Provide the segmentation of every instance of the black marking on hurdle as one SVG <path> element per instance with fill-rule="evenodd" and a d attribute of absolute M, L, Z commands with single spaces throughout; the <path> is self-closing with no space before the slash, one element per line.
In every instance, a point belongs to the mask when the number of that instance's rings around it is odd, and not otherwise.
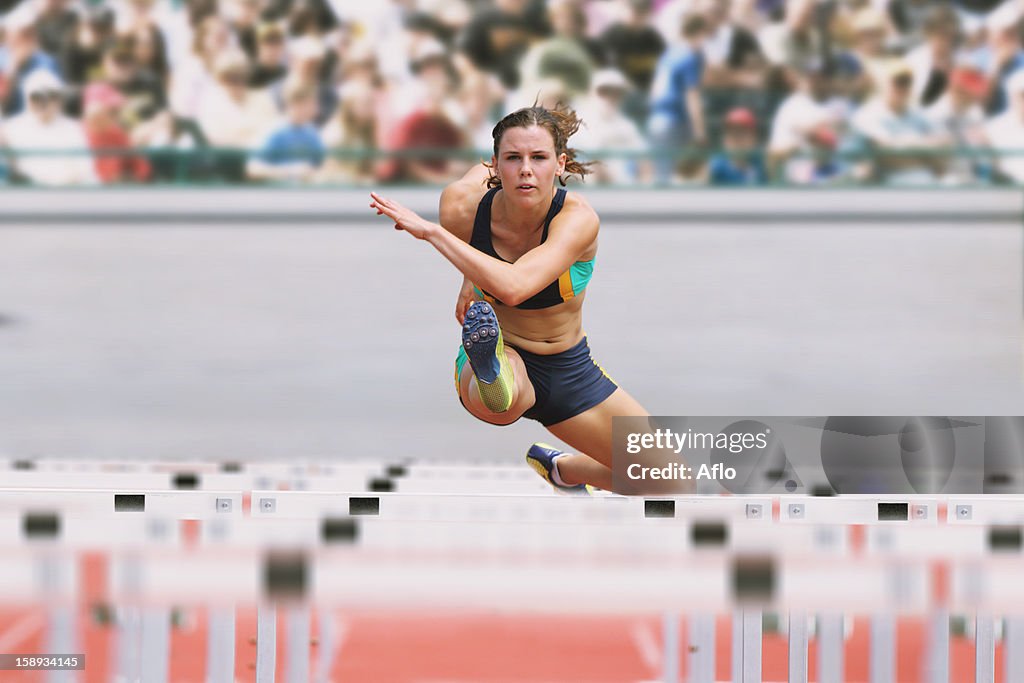
<path fill-rule="evenodd" d="M 781 615 L 777 612 L 764 612 L 762 619 L 762 624 L 763 632 L 767 634 L 782 634 L 783 632 Z"/>
<path fill-rule="evenodd" d="M 785 470 L 781 468 L 772 468 L 764 471 L 764 476 L 766 480 L 775 481 L 780 479 L 785 475 Z"/>
<path fill-rule="evenodd" d="M 721 522 L 695 522 L 691 529 L 691 538 L 692 544 L 696 547 L 722 547 L 726 545 L 728 534 L 727 526 Z"/>
<path fill-rule="evenodd" d="M 380 501 L 379 497 L 349 497 L 349 514 L 353 516 L 363 515 L 366 516 L 374 516 L 379 515 Z"/>
<path fill-rule="evenodd" d="M 145 494 L 114 494 L 114 509 L 118 512 L 141 512 L 145 510 Z"/>
<path fill-rule="evenodd" d="M 644 514 L 645 518 L 675 518 L 675 500 L 644 500 Z"/>
<path fill-rule="evenodd" d="M 381 477 L 376 477 L 371 479 L 368 485 L 368 490 L 372 492 L 395 492 L 395 482 L 390 479 Z"/>
<path fill-rule="evenodd" d="M 357 542 L 359 537 L 359 530 L 358 521 L 354 519 L 345 517 L 324 518 L 321 527 L 321 538 L 325 544 L 353 544 Z"/>
<path fill-rule="evenodd" d="M 394 478 L 400 477 L 407 476 L 408 472 L 407 467 L 404 465 L 398 464 L 400 465 L 389 465 L 386 469 L 386 476 Z"/>
<path fill-rule="evenodd" d="M 279 552 L 281 553 L 270 553 L 266 558 L 263 570 L 263 585 L 266 595 L 273 599 L 301 599 L 305 597 L 309 582 L 309 568 L 306 556 L 301 553 Z"/>
<path fill-rule="evenodd" d="M 878 502 L 877 517 L 878 521 L 909 521 L 909 503 L 887 502 Z"/>
<path fill-rule="evenodd" d="M 834 490 L 830 485 L 824 484 L 816 484 L 811 489 L 810 495 L 814 497 L 832 497 L 836 495 Z"/>
<path fill-rule="evenodd" d="M 1010 473 L 1001 472 L 999 473 L 993 473 L 988 475 L 985 480 L 985 483 L 989 485 L 996 485 L 1005 486 L 1013 483 L 1013 477 Z"/>
<path fill-rule="evenodd" d="M 227 473 L 236 473 L 241 472 L 242 468 L 242 464 L 235 462 L 222 462 L 221 465 L 221 471 Z"/>
<path fill-rule="evenodd" d="M 735 558 L 732 568 L 732 584 L 735 600 L 746 602 L 770 602 L 775 592 L 776 586 L 776 572 L 775 565 L 770 557 L 754 556 L 740 556 Z"/>
<path fill-rule="evenodd" d="M 994 526 L 989 529 L 988 541 L 990 550 L 994 552 L 1020 552 L 1024 543 L 1024 535 L 1020 526 Z"/>
<path fill-rule="evenodd" d="M 31 461 L 25 460 L 17 460 L 12 462 L 12 469 L 17 470 L 35 470 L 35 463 Z"/>
<path fill-rule="evenodd" d="M 91 604 L 90 614 L 94 623 L 100 626 L 112 626 L 116 623 L 115 616 L 115 612 L 113 606 L 105 602 Z"/>
<path fill-rule="evenodd" d="M 56 539 L 60 534 L 60 518 L 56 513 L 42 512 L 37 513 L 28 513 L 24 516 L 22 528 L 24 536 L 28 539 Z"/>
<path fill-rule="evenodd" d="M 179 473 L 176 473 L 173 478 L 173 485 L 175 489 L 196 489 L 199 485 L 199 477 L 196 473 L 188 472 L 183 472 Z"/>

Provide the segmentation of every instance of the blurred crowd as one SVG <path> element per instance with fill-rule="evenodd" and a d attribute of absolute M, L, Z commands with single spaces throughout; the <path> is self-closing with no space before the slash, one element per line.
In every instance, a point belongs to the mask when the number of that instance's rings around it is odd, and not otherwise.
<path fill-rule="evenodd" d="M 54 185 L 147 182 L 443 183 L 491 153 L 491 128 L 503 114 L 522 106 L 567 104 L 579 111 L 586 125 L 570 144 L 600 159 L 597 182 L 737 185 L 872 183 L 957 185 L 1024 181 L 1024 0 L 365 0 L 0 0 L 0 182 Z"/>

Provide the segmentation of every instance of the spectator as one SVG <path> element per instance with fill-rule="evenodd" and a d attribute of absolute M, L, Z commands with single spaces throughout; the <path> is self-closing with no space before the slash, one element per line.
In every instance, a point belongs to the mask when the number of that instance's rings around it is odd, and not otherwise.
<path fill-rule="evenodd" d="M 62 113 L 63 84 L 57 76 L 47 69 L 39 69 L 25 76 L 23 88 L 27 105 L 23 112 L 7 121 L 4 127 L 4 136 L 15 155 L 17 175 L 35 184 L 59 186 L 64 185 L 95 184 L 97 179 L 93 162 L 88 153 L 89 145 L 79 121 L 65 117 Z M 68 156 L 53 155 L 54 151 L 69 152 Z"/>
<path fill-rule="evenodd" d="M 4 23 L 7 51 L 4 67 L 5 74 L 3 79 L 6 91 L 0 99 L 0 111 L 7 116 L 13 116 L 21 113 L 24 107 L 24 82 L 29 74 L 39 70 L 49 71 L 56 76 L 60 75 L 56 60 L 40 48 L 34 15 L 27 5 L 21 5 L 7 16 Z"/>
<path fill-rule="evenodd" d="M 357 79 L 342 90 L 336 112 L 323 131 L 324 144 L 334 153 L 329 156 L 320 175 L 320 180 L 333 183 L 352 183 L 361 185 L 372 182 L 376 178 L 375 169 L 376 161 L 372 154 L 377 148 L 377 91 L 371 82 Z"/>
<path fill-rule="evenodd" d="M 518 66 L 521 55 L 525 52 L 530 34 L 530 24 L 526 16 L 527 0 L 495 0 L 494 7 L 480 10 L 467 25 L 461 38 L 460 48 L 476 68 L 486 72 L 495 74 L 506 88 L 512 90 L 518 87 L 520 78 Z"/>
<path fill-rule="evenodd" d="M 283 27 L 276 23 L 268 22 L 259 24 L 256 30 L 256 52 L 254 65 L 250 72 L 249 86 L 253 88 L 266 88 L 283 79 L 287 72 L 285 52 L 285 33 Z"/>
<path fill-rule="evenodd" d="M 321 38 L 337 27 L 337 22 L 334 12 L 326 0 L 289 0 L 290 10 L 288 16 L 289 32 L 292 36 L 299 37 L 307 36 Z"/>
<path fill-rule="evenodd" d="M 652 81 L 659 57 L 666 50 L 666 43 L 660 32 L 653 27 L 652 18 L 653 0 L 628 0 L 628 15 L 624 21 L 613 23 L 600 38 L 605 50 L 605 59 L 610 67 L 618 69 L 641 94 L 646 94 Z"/>
<path fill-rule="evenodd" d="M 103 79 L 115 87 L 126 99 L 122 112 L 123 119 L 131 128 L 142 122 L 150 120 L 167 107 L 165 89 L 155 74 L 139 67 L 135 59 L 134 42 L 129 38 L 122 38 L 107 46 L 103 59 Z"/>
<path fill-rule="evenodd" d="M 89 145 L 95 155 L 95 171 L 100 181 L 104 183 L 143 182 L 149 179 L 152 171 L 150 164 L 140 156 L 126 154 L 132 147 L 130 137 L 119 121 L 120 110 L 124 103 L 124 98 L 115 88 L 105 83 L 94 83 L 87 86 L 82 97 L 85 115 L 85 132 Z"/>
<path fill-rule="evenodd" d="M 1000 115 L 991 120 L 986 127 L 987 138 L 994 149 L 1001 154 L 996 162 L 1000 176 L 1019 184 L 1024 184 L 1024 69 L 1008 78 L 1005 87 L 1007 97 L 1009 101 L 1006 110 Z"/>
<path fill-rule="evenodd" d="M 129 34 L 132 42 L 134 61 L 139 69 L 152 75 L 152 77 L 160 83 L 162 88 L 166 88 L 169 82 L 170 70 L 166 55 L 166 45 L 162 34 L 156 26 L 151 24 L 137 29 Z"/>
<path fill-rule="evenodd" d="M 863 105 L 854 115 L 852 123 L 855 130 L 877 154 L 877 173 L 879 178 L 890 184 L 918 184 L 934 180 L 944 172 L 944 160 L 929 151 L 938 149 L 942 143 L 941 135 L 932 122 L 912 100 L 913 74 L 907 64 L 896 64 L 890 70 L 888 80 L 881 94 Z"/>
<path fill-rule="evenodd" d="M 68 0 L 43 0 L 41 11 L 35 23 L 40 49 L 49 55 L 59 55 L 62 47 L 69 39 L 71 35 L 75 30 L 78 22 L 78 15 L 68 7 Z"/>
<path fill-rule="evenodd" d="M 300 82 L 310 89 L 317 97 L 317 103 L 315 123 L 319 126 L 323 125 L 333 113 L 337 102 L 337 92 L 323 77 L 322 68 L 327 54 L 322 39 L 308 35 L 295 40 L 292 46 L 288 80 Z M 279 102 L 283 100 L 283 83 L 272 87 Z"/>
<path fill-rule="evenodd" d="M 714 154 L 709 162 L 708 173 L 710 184 L 718 186 L 747 186 L 763 184 L 768 180 L 763 158 L 759 150 L 756 117 L 748 108 L 735 108 L 728 113 L 724 121 L 723 151 Z"/>
<path fill-rule="evenodd" d="M 451 158 L 451 153 L 465 147 L 465 137 L 445 109 L 454 92 L 453 69 L 441 44 L 435 43 L 433 47 L 423 46 L 411 68 L 425 86 L 421 106 L 400 121 L 390 137 L 395 151 L 404 152 L 423 150 L 422 154 L 389 160 L 382 171 L 381 180 L 393 182 L 419 182 L 442 184 L 450 181 L 464 170 L 463 164 Z"/>
<path fill-rule="evenodd" d="M 191 55 L 181 64 L 177 65 L 172 76 L 170 94 L 170 107 L 177 116 L 188 118 L 195 118 L 200 102 L 218 87 L 213 72 L 214 61 L 221 53 L 232 45 L 232 35 L 228 26 L 219 16 L 209 15 L 201 20 L 194 33 Z"/>
<path fill-rule="evenodd" d="M 765 62 L 757 39 L 746 29 L 735 24 L 730 18 L 731 0 L 699 0 L 699 6 L 709 25 L 709 37 L 703 48 L 707 64 L 704 82 L 705 88 L 760 88 L 764 86 Z"/>
<path fill-rule="evenodd" d="M 807 141 L 808 155 L 790 162 L 787 166 L 786 177 L 789 182 L 795 185 L 836 185 L 850 181 L 853 177 L 853 167 L 837 154 L 839 137 L 835 129 L 830 124 L 823 124 L 807 133 Z"/>
<path fill-rule="evenodd" d="M 929 106 L 935 103 L 946 90 L 955 59 L 959 37 L 959 20 L 955 12 L 948 6 L 938 5 L 929 13 L 924 23 L 925 42 L 908 53 L 906 60 L 914 74 L 914 100 L 924 106 Z"/>
<path fill-rule="evenodd" d="M 83 86 L 88 82 L 99 78 L 101 74 L 104 46 L 113 39 L 114 19 L 113 12 L 108 8 L 101 6 L 89 9 L 73 31 L 65 35 L 64 40 L 59 50 L 60 69 L 68 84 L 78 87 Z"/>
<path fill-rule="evenodd" d="M 520 65 L 522 99 L 530 103 L 536 96 L 536 91 L 542 81 L 549 79 L 559 79 L 574 96 L 584 95 L 589 91 L 591 75 L 595 67 L 595 54 L 599 55 L 599 51 L 585 36 L 585 16 L 577 0 L 550 0 L 548 4 L 550 22 L 554 30 L 554 36 L 535 42 L 525 54 Z"/>
<path fill-rule="evenodd" d="M 579 108 L 584 124 L 574 138 L 574 146 L 591 153 L 597 151 L 613 153 L 638 155 L 646 151 L 647 145 L 637 124 L 624 113 L 624 103 L 631 87 L 622 73 L 614 69 L 606 69 L 595 73 L 591 97 Z M 607 159 L 595 167 L 595 180 L 605 183 L 635 183 L 641 176 L 641 169 L 646 176 L 646 168 L 642 169 L 636 158 Z"/>
<path fill-rule="evenodd" d="M 889 51 L 887 45 L 890 29 L 888 21 L 884 14 L 873 7 L 864 7 L 853 16 L 852 23 L 853 40 L 852 53 L 858 62 L 861 70 L 866 74 L 870 81 L 871 92 L 878 93 L 886 87 L 889 72 L 895 62 L 901 61 Z"/>
<path fill-rule="evenodd" d="M 214 147 L 223 148 L 218 154 L 222 174 L 232 180 L 241 180 L 244 176 L 246 153 L 257 147 L 267 132 L 276 122 L 279 112 L 268 90 L 249 89 L 247 85 L 249 78 L 249 68 L 245 53 L 238 49 L 226 51 L 219 56 L 214 68 L 218 86 L 200 105 L 197 121 L 208 143 Z"/>
<path fill-rule="evenodd" d="M 651 92 L 651 113 L 648 122 L 648 133 L 656 149 L 663 153 L 657 165 L 658 182 L 664 183 L 671 179 L 672 165 L 668 160 L 668 155 L 677 154 L 690 144 L 705 145 L 708 139 L 704 116 L 701 90 L 704 62 L 702 50 L 708 27 L 705 18 L 698 14 L 685 17 L 682 27 L 683 44 L 671 47 L 659 60 Z"/>
<path fill-rule="evenodd" d="M 464 118 L 460 123 L 471 146 L 478 150 L 488 150 L 493 147 L 492 130 L 500 114 L 499 109 L 505 93 L 498 79 L 492 75 L 481 72 L 473 68 L 462 55 L 456 54 L 453 59 L 459 74 L 460 87 L 457 95 Z"/>
<path fill-rule="evenodd" d="M 274 128 L 264 139 L 259 149 L 249 160 L 247 166 L 247 176 L 253 180 L 290 181 L 308 181 L 313 179 L 317 170 L 323 164 L 325 149 L 319 132 L 313 124 L 317 113 L 317 98 L 315 89 L 307 83 L 297 80 L 290 80 L 285 85 L 283 92 L 285 103 L 285 121 Z"/>
<path fill-rule="evenodd" d="M 900 33 L 899 46 L 904 51 L 926 40 L 929 27 L 933 15 L 938 8 L 944 11 L 951 8 L 947 5 L 938 5 L 930 0 L 888 0 L 887 13 L 891 24 Z M 955 10 L 952 15 L 956 17 Z"/>
<path fill-rule="evenodd" d="M 1000 114 L 1007 108 L 1007 95 L 1005 91 L 1005 85 L 1008 78 L 1017 71 L 1024 68 L 1024 51 L 1021 44 L 1020 27 L 1020 8 L 1016 2 L 1007 2 L 989 16 L 986 24 L 989 37 L 986 49 L 982 54 L 987 63 L 987 74 L 992 87 L 986 105 L 986 113 L 990 115 Z"/>
<path fill-rule="evenodd" d="M 759 44 L 766 59 L 770 64 L 781 67 L 792 67 L 801 65 L 813 59 L 825 60 L 827 53 L 827 43 L 831 36 L 824 28 L 824 24 L 828 18 L 824 10 L 828 10 L 832 5 L 814 0 L 788 0 L 770 11 L 773 21 L 761 27 L 757 35 Z"/>
<path fill-rule="evenodd" d="M 250 61 L 255 60 L 257 55 L 258 25 L 265 0 L 227 0 L 223 5 L 225 19 L 233 34 L 237 38 L 238 44 Z"/>
<path fill-rule="evenodd" d="M 826 64 L 816 60 L 806 63 L 798 74 L 797 89 L 783 101 L 774 116 L 768 145 L 769 161 L 772 176 L 776 177 L 791 157 L 798 153 L 810 151 L 807 145 L 811 132 L 824 125 L 837 127 L 846 115 L 846 105 L 834 95 Z"/>
<path fill-rule="evenodd" d="M 978 158 L 978 153 L 987 146 L 985 131 L 986 120 L 982 105 L 988 92 L 988 86 L 984 74 L 968 67 L 961 67 L 952 71 L 948 90 L 937 102 L 927 109 L 926 113 L 943 138 L 943 144 L 953 148 L 955 153 L 944 179 L 949 184 L 962 184 L 973 183 L 990 175 L 987 165 Z"/>

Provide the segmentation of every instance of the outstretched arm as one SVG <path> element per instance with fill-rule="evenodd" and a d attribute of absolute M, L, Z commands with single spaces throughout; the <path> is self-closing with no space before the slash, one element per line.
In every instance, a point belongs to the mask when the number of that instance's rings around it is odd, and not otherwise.
<path fill-rule="evenodd" d="M 515 306 L 537 293 L 566 270 L 596 239 L 598 228 L 597 215 L 589 210 L 577 210 L 565 215 L 559 215 L 552 223 L 547 241 L 526 253 L 513 264 L 494 258 L 474 248 L 441 226 L 426 220 L 396 202 L 371 192 L 372 201 L 370 207 L 376 209 L 379 215 L 386 215 L 395 222 L 395 229 L 405 230 L 417 238 L 428 242 L 458 269 L 470 281 L 491 292 L 505 304 Z"/>

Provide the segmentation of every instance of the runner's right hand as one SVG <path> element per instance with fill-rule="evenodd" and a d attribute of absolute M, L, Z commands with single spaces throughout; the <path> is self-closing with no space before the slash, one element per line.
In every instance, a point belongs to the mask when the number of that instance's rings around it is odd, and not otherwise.
<path fill-rule="evenodd" d="M 473 283 L 469 279 L 464 277 L 462 286 L 459 293 L 455 309 L 456 318 L 460 325 L 464 323 L 466 312 L 475 299 L 475 295 Z"/>

